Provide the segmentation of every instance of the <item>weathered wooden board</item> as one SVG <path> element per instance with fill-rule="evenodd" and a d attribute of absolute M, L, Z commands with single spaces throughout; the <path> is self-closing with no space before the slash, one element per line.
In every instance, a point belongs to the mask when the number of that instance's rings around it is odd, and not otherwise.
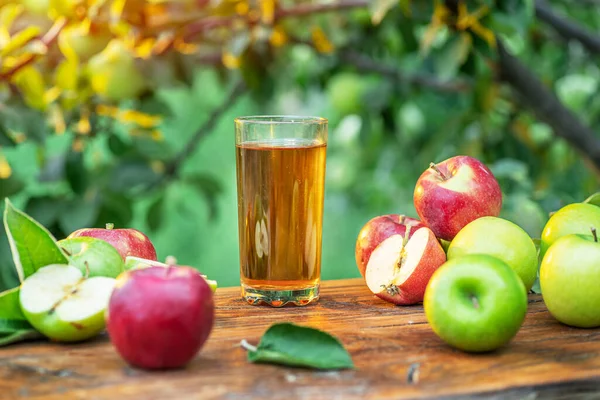
<path fill-rule="evenodd" d="M 323 284 L 321 300 L 317 304 L 302 308 L 274 308 L 249 306 L 240 299 L 238 288 L 218 289 L 217 294 L 217 323 L 209 340 L 197 358 L 186 369 L 164 372 L 146 372 L 130 368 L 117 356 L 106 335 L 85 344 L 63 345 L 41 342 L 20 344 L 0 349 L 0 399 L 179 399 L 354 399 L 373 398 L 382 399 L 459 397 L 530 398 L 600 398 L 600 330 L 575 329 L 558 324 L 548 313 L 540 296 L 530 296 L 529 312 L 524 325 L 510 346 L 490 354 L 470 355 L 451 349 L 434 335 L 427 323 L 421 306 L 399 307 L 385 303 L 371 295 L 360 279 L 328 281 Z M 255 365 L 247 362 L 245 351 L 237 345 L 243 338 L 255 344 L 271 322 L 290 321 L 320 328 L 338 336 L 350 352 L 357 366 L 357 370 L 321 372 L 267 365 Z M 406 378 L 411 367 L 417 370 L 412 383 Z"/>

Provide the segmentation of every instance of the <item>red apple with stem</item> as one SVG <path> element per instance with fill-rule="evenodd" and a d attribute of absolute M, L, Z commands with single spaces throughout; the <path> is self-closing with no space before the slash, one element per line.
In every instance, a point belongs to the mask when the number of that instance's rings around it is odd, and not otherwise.
<path fill-rule="evenodd" d="M 156 266 L 124 272 L 118 278 L 110 299 L 106 315 L 107 328 L 111 341 L 121 356 L 131 365 L 146 369 L 162 369 L 183 367 L 198 353 L 211 333 L 214 321 L 214 305 L 212 289 L 198 271 L 190 267 L 174 266 L 161 267 Z"/>
<path fill-rule="evenodd" d="M 92 237 L 103 240 L 115 247 L 124 261 L 130 256 L 156 261 L 157 257 L 156 251 L 150 239 L 144 234 L 138 230 L 130 228 L 124 229 L 114 229 L 114 224 L 106 224 L 106 229 L 98 228 L 86 228 L 77 230 L 71 233 L 67 238 L 86 237 Z"/>
<path fill-rule="evenodd" d="M 427 285 L 432 275 L 447 259 L 444 251 L 434 234 L 429 228 L 418 229 L 411 237 L 409 228 L 405 235 L 393 235 L 383 241 L 372 253 L 368 263 L 365 276 L 367 285 L 372 292 L 381 299 L 397 305 L 410 305 L 423 301 L 424 296 Z"/>
<path fill-rule="evenodd" d="M 415 208 L 420 218 L 435 234 L 438 238 L 451 241 L 462 228 L 474 220 L 486 216 L 498 216 L 502 206 L 502 193 L 499 185 L 492 173 L 481 161 L 469 156 L 455 156 L 437 164 L 431 163 L 429 168 L 423 172 L 416 184 L 414 195 L 414 202 Z"/>
<path fill-rule="evenodd" d="M 412 235 L 418 229 L 425 226 L 421 221 L 404 215 L 391 214 L 374 217 L 365 224 L 360 231 L 356 242 L 355 253 L 356 264 L 361 275 L 364 277 L 367 264 L 372 253 L 377 246 L 384 240 L 391 236 L 396 234 L 404 236 L 408 226 L 411 226 L 410 234 Z"/>

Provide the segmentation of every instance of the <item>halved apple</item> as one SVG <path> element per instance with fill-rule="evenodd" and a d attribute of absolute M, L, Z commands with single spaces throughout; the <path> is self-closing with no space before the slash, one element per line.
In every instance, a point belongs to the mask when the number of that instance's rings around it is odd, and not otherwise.
<path fill-rule="evenodd" d="M 384 300 L 399 305 L 409 305 L 423 301 L 424 294 L 428 283 L 435 270 L 446 261 L 446 254 L 434 234 L 429 228 L 419 228 L 408 240 L 409 232 L 404 236 L 398 235 L 393 235 L 381 242 L 371 255 L 367 265 L 365 278 L 368 287 L 375 295 Z"/>
<path fill-rule="evenodd" d="M 95 336 L 105 328 L 104 314 L 114 287 L 115 279 L 107 277 L 99 277 L 85 278 L 79 269 L 75 266 L 54 264 L 41 268 L 22 283 L 20 293 L 20 303 L 22 311 L 31 325 L 42 334 L 55 341 L 68 342 L 82 341 Z"/>

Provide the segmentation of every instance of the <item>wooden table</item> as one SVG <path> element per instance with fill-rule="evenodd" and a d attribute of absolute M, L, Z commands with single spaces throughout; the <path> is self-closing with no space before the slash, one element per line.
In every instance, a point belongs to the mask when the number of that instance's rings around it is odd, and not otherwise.
<path fill-rule="evenodd" d="M 25 343 L 0 349 L 0 399 L 142 399 L 327 399 L 462 398 L 483 397 L 525 399 L 541 398 L 600 398 L 600 329 L 588 330 L 570 328 L 557 323 L 549 314 L 540 296 L 530 296 L 529 312 L 523 327 L 510 345 L 491 354 L 470 355 L 452 349 L 436 337 L 426 322 L 422 306 L 400 307 L 385 303 L 371 295 L 361 279 L 324 282 L 319 303 L 301 308 L 272 308 L 248 305 L 239 298 L 239 288 L 218 289 L 216 296 L 216 325 L 209 340 L 196 359 L 186 369 L 164 372 L 147 372 L 128 367 L 118 356 L 106 336 L 84 344 L 62 345 L 45 342 Z M 319 372 L 278 366 L 249 364 L 243 349 L 237 345 L 243 338 L 255 344 L 270 323 L 290 321 L 323 329 L 339 337 L 351 354 L 356 365 L 356 370 Z M 412 382 L 407 373 L 412 369 Z"/>

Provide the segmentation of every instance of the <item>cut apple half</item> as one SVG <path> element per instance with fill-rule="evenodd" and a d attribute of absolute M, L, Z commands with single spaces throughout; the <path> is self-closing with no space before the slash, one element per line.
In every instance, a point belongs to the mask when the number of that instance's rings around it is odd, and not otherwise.
<path fill-rule="evenodd" d="M 427 285 L 432 275 L 446 260 L 446 255 L 438 240 L 429 228 L 420 228 L 408 240 L 400 235 L 393 235 L 381 242 L 372 253 L 367 265 L 365 277 L 367 285 L 372 292 L 381 299 L 397 305 L 408 305 L 422 302 Z"/>
<path fill-rule="evenodd" d="M 49 338 L 57 341 L 70 342 L 85 340 L 95 336 L 103 330 L 105 326 L 104 314 L 114 287 L 115 279 L 106 277 L 99 277 L 85 278 L 77 267 L 57 264 L 44 267 L 29 277 L 22 283 L 19 298 L 22 311 L 30 324 L 40 332 Z"/>

